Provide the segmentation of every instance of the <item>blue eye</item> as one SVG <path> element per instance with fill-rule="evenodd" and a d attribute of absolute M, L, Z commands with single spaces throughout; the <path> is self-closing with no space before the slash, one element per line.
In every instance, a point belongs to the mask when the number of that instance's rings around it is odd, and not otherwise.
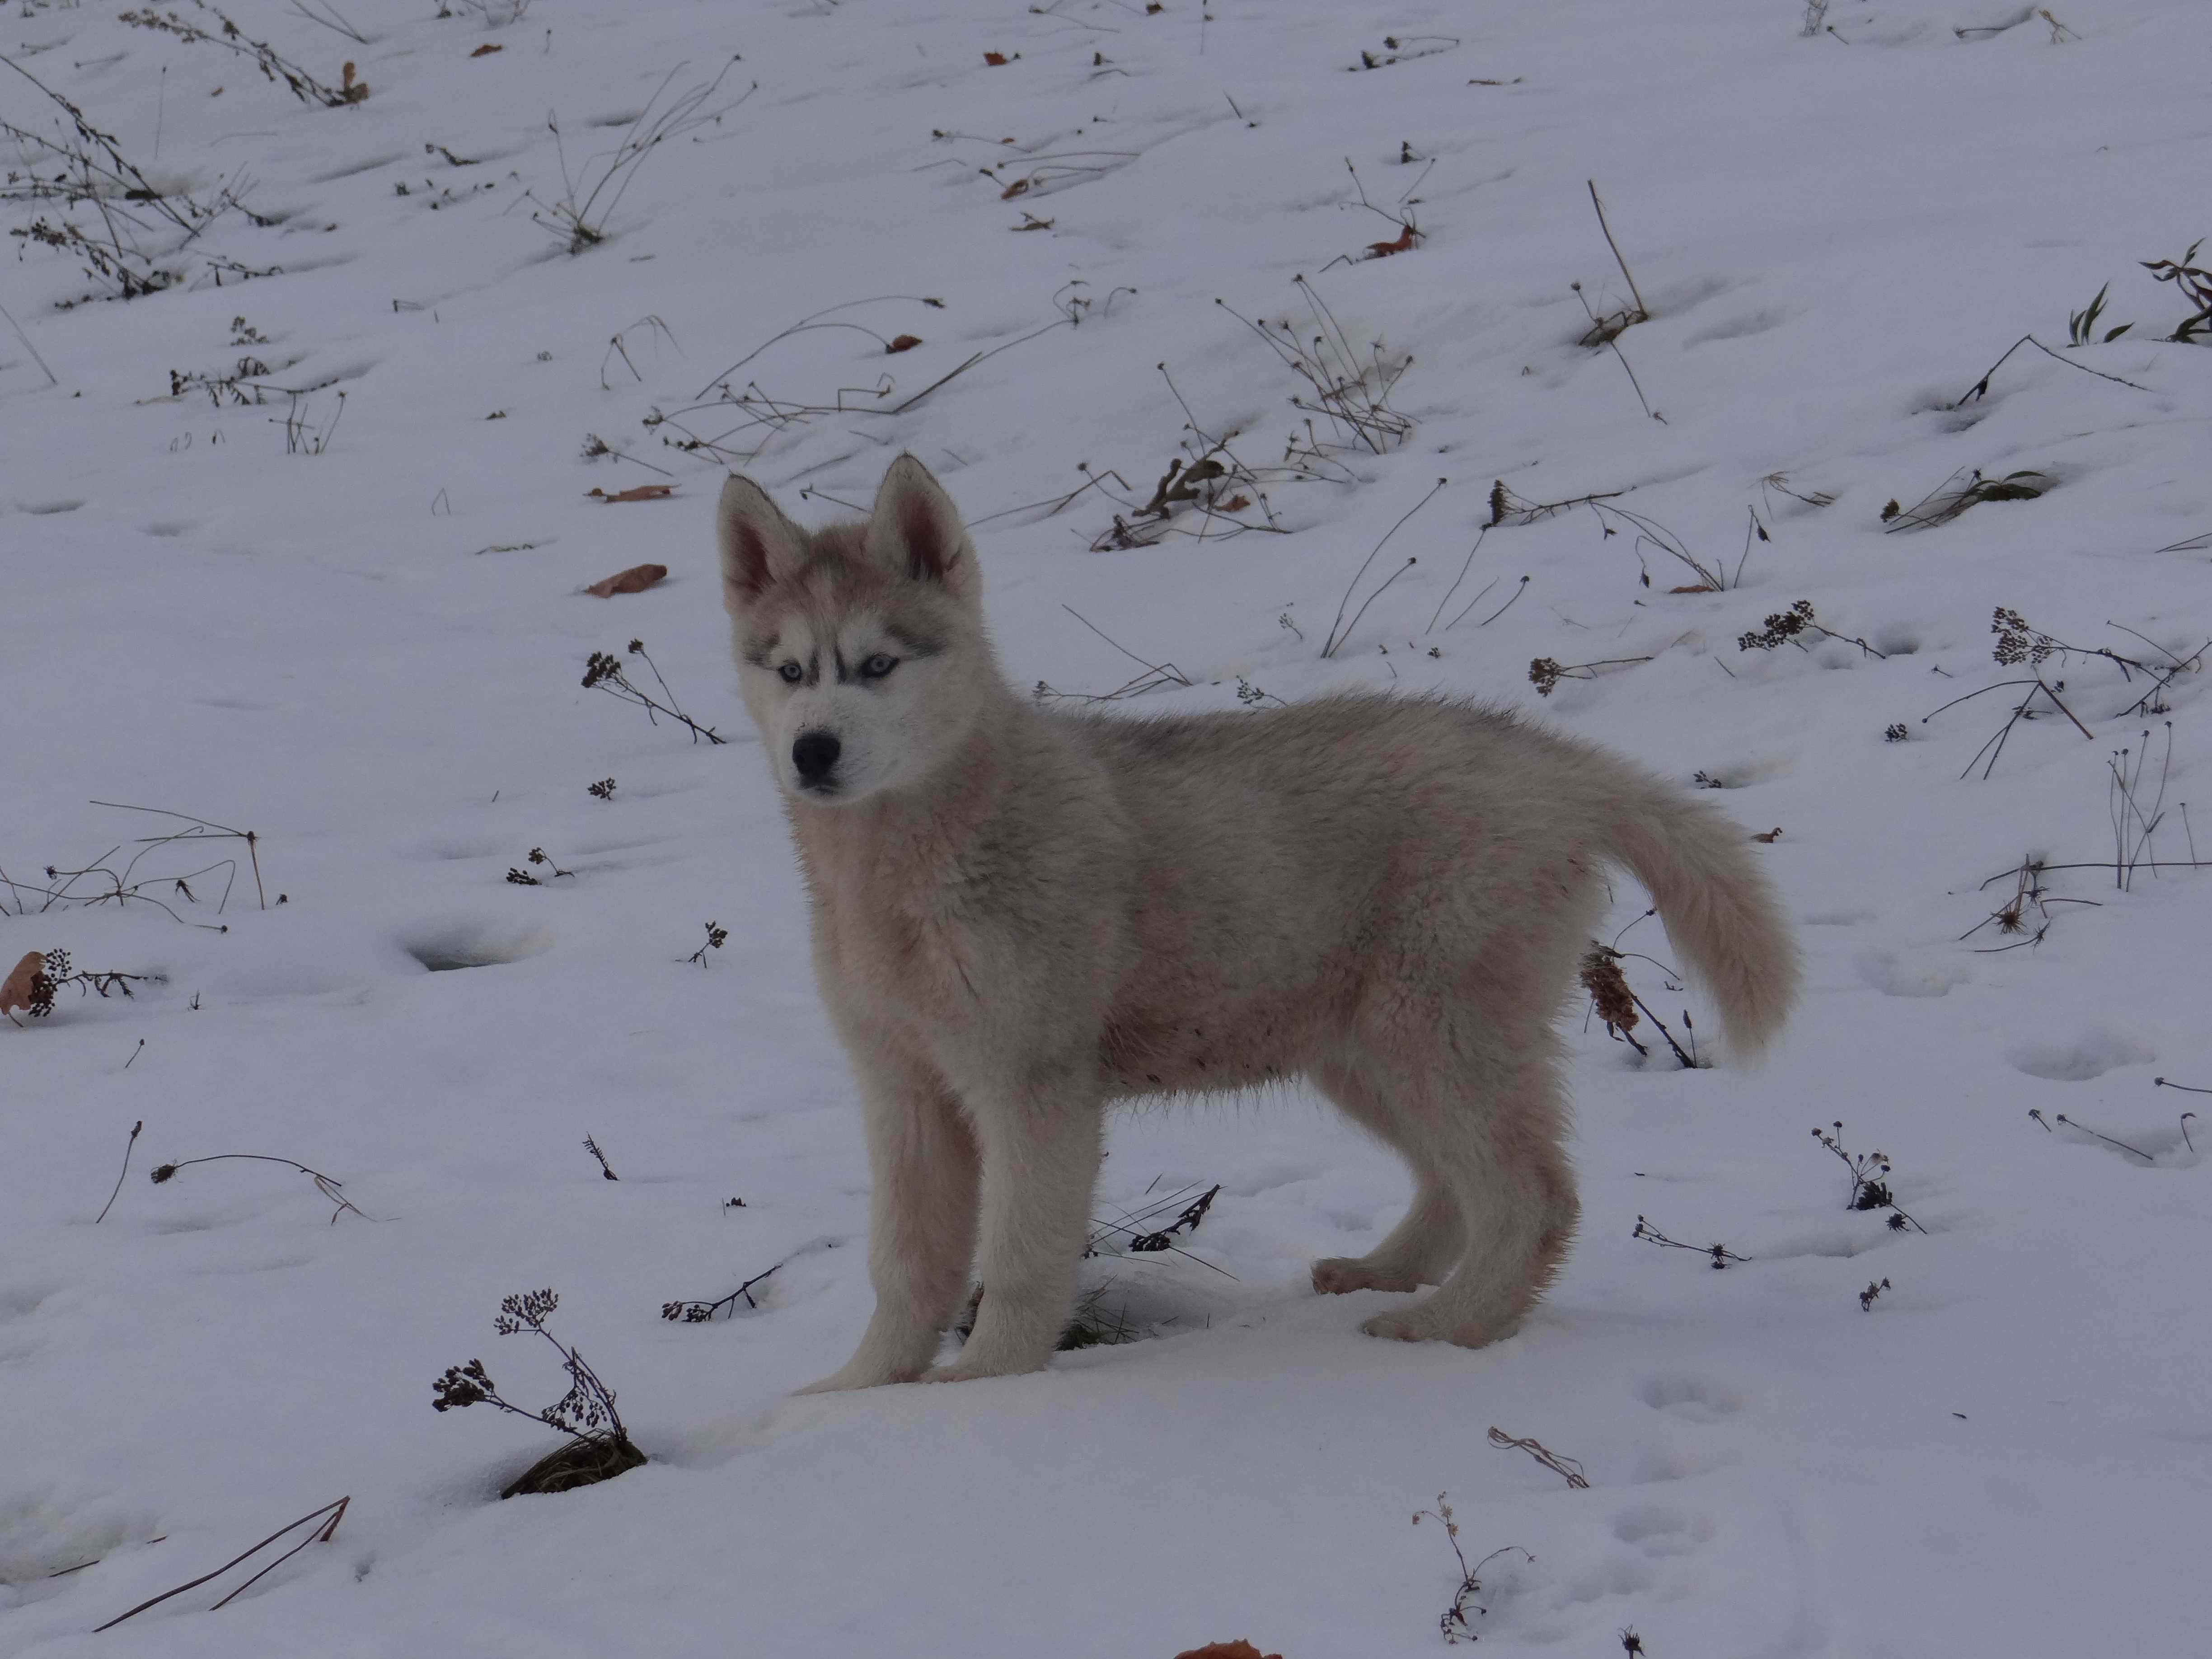
<path fill-rule="evenodd" d="M 787 661 L 780 666 L 778 671 L 782 680 L 788 684 L 798 684 L 804 677 L 804 672 L 800 665 L 794 661 Z"/>
<path fill-rule="evenodd" d="M 861 665 L 861 676 L 866 678 L 880 678 L 888 675 L 898 664 L 898 659 L 884 653 L 877 653 L 866 659 Z"/>

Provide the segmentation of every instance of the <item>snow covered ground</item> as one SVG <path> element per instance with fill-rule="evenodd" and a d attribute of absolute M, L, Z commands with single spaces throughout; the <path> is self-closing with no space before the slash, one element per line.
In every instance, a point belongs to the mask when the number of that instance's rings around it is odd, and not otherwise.
<path fill-rule="evenodd" d="M 307 102 L 221 44 L 128 25 L 113 5 L 12 0 L 0 29 L 0 121 L 71 147 L 64 96 L 170 202 L 242 195 L 190 242 L 147 201 L 106 200 L 167 290 L 118 303 L 71 251 L 17 239 L 0 336 L 0 963 L 62 947 L 81 969 L 167 976 L 0 1032 L 0 1652 L 14 1655 L 1166 1655 L 1238 1636 L 1290 1659 L 1430 1653 L 1460 1573 L 1422 1507 L 1452 1502 L 1480 1577 L 1479 1635 L 1504 1651 L 1711 1656 L 2174 1654 L 2198 1644 L 2212 1500 L 2205 1120 L 2154 1077 L 2212 1086 L 2202 989 L 2212 899 L 2182 809 L 2212 776 L 2201 648 L 2212 638 L 2212 354 L 2166 339 L 2192 307 L 2142 268 L 2206 234 L 2212 20 L 2197 0 L 1832 4 L 1810 34 L 1803 2 L 1100 0 L 775 3 L 342 0 L 360 43 L 275 0 L 228 4 L 244 34 L 363 102 Z M 1141 672 L 1100 635 L 1193 681 L 1127 700 L 1136 712 L 1383 687 L 1492 698 L 1722 789 L 1784 889 L 1809 961 L 1809 995 L 1765 1070 L 1644 1061 L 1571 1009 L 1584 1227 L 1558 1289 L 1519 1335 L 1479 1352 L 1375 1342 L 1356 1328 L 1387 1297 L 1314 1297 L 1306 1263 L 1371 1247 L 1406 1201 L 1402 1174 L 1304 1090 L 1142 1113 L 1115 1126 L 1097 1214 L 1219 1183 L 1187 1255 L 1103 1254 L 1086 1282 L 1146 1340 L 1072 1353 L 1030 1378 L 791 1400 L 847 1356 L 866 1318 L 866 1170 L 850 1079 L 811 990 L 793 860 L 729 665 L 708 520 L 726 462 L 807 517 L 866 499 L 900 448 L 921 456 L 975 521 L 1000 649 L 1018 682 L 1100 695 Z M 651 1463 L 588 1491 L 497 1501 L 555 1435 L 489 1409 L 433 1415 L 429 1382 L 471 1356 L 532 1406 L 564 1386 L 550 1349 L 488 1328 L 502 1295 L 546 1285 Z M 1378 453 L 1317 416 L 1318 459 L 1282 460 L 1312 389 L 1228 308 L 1313 344 L 1313 294 L 1412 428 Z M 48 904 L 39 891 L 185 823 L 92 802 L 160 808 L 255 833 L 260 884 L 228 840 L 147 850 L 133 901 Z M 1267 495 L 1228 515 L 1137 516 L 1170 461 L 1227 434 Z M 99 1636 L 92 1628 L 349 1494 L 338 1531 L 209 1612 L 275 1551 Z M 715 747 L 579 684 L 586 655 L 637 638 Z M 64 164 L 18 143 L 0 219 L 105 234 L 100 204 L 33 197 Z M 599 240 L 571 258 L 557 222 L 666 112 L 726 75 L 584 211 Z M 1840 1120 L 1849 1151 L 1887 1152 L 1900 1231 L 1808 1131 Z M 1915 527 L 1977 470 L 2036 490 Z M 1630 981 L 1680 1037 L 1697 998 L 1633 957 Z M 2001 665 L 1994 608 L 2050 637 L 2080 651 Z M 342 1182 L 353 1215 L 279 1164 L 155 1164 L 226 1152 L 293 1158 Z M 1581 1462 L 1587 1491 L 1486 1438 L 1492 1425 Z M 733 1318 L 664 1321 L 782 1261 Z M 1637 1223 L 1749 1259 L 1723 1270 L 1633 1236 Z M 1802 599 L 1818 622 L 1767 651 L 1738 645 Z M 672 574 L 639 596 L 578 590 L 645 560 Z M 1591 347 L 1584 305 L 1650 317 Z M 2068 318 L 2111 284 L 2091 344 L 2069 346 Z M 2006 932 L 2022 859 L 2051 865 Z"/>

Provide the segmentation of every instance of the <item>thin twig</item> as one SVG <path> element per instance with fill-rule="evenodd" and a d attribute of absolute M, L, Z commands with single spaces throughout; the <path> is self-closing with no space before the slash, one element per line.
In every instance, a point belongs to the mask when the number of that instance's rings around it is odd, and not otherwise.
<path fill-rule="evenodd" d="M 1973 386 L 1949 408 L 1956 410 L 1975 398 L 1987 394 L 1991 377 L 2021 345 L 2032 344 L 2055 361 L 2102 379 L 2140 391 L 2148 391 L 2146 387 L 2118 376 L 2094 370 L 2047 347 L 2032 335 L 2024 335 L 2009 347 Z"/>
<path fill-rule="evenodd" d="M 884 295 L 844 302 L 812 313 L 773 336 L 715 376 L 694 394 L 695 398 L 704 399 L 720 386 L 726 391 L 728 379 L 774 345 L 788 337 L 818 326 L 852 328 L 869 334 L 887 348 L 890 343 L 882 336 L 855 324 L 822 325 L 820 319 L 857 307 L 895 301 L 919 303 L 933 309 L 944 309 L 942 299 L 908 295 Z"/>
<path fill-rule="evenodd" d="M 1490 526 L 1486 525 L 1479 527 L 1477 538 L 1464 562 L 1461 571 L 1440 602 L 1426 631 L 1433 632 L 1449 603 L 1466 578 Z M 1470 609 L 1503 578 L 1497 578 L 1479 592 L 1465 609 Z"/>
<path fill-rule="evenodd" d="M 95 1628 L 94 1633 L 105 1631 L 167 1600 L 211 1581 L 245 1561 L 292 1530 L 329 1516 L 328 1522 L 311 1532 L 307 1539 L 214 1604 L 217 1609 L 309 1542 L 329 1542 L 351 1500 L 349 1494 L 306 1515 L 285 1526 L 215 1571 L 150 1599 Z"/>
<path fill-rule="evenodd" d="M 1345 611 L 1356 588 L 1383 547 L 1400 527 L 1423 507 L 1449 481 L 1440 477 L 1427 493 L 1400 518 L 1378 542 L 1357 572 L 1342 597 L 1321 657 L 1329 659 L 1340 648 L 1374 599 L 1417 560 L 1409 556 L 1407 564 L 1372 592 L 1349 624 L 1344 623 Z"/>
<path fill-rule="evenodd" d="M 1617 339 L 1609 337 L 1605 342 L 1620 362 L 1647 417 L 1663 424 L 1667 424 L 1663 416 L 1652 410 L 1641 389 L 1640 385 L 1625 356 L 1618 346 Z"/>
<path fill-rule="evenodd" d="M 2106 1143 L 2143 1159 L 2148 1163 L 2156 1163 L 2154 1155 L 2097 1131 L 2077 1120 L 2070 1118 L 2064 1113 L 2056 1113 L 2055 1117 L 2057 1121 L 2081 1130 Z"/>
<path fill-rule="evenodd" d="M 289 0 L 290 9 L 310 21 L 333 30 L 363 46 L 371 44 L 370 39 L 343 15 L 329 0 L 321 0 L 319 10 L 307 0 Z"/>
<path fill-rule="evenodd" d="M 1660 1032 L 1682 1067 L 1686 1069 L 1698 1069 L 1697 1063 L 1692 1056 L 1685 1052 L 1664 1024 L 1641 1000 L 1632 993 L 1632 999 Z"/>
<path fill-rule="evenodd" d="M 1723 1270 L 1729 1262 L 1743 1263 L 1752 1260 L 1729 1250 L 1720 1243 L 1702 1247 L 1692 1245 L 1671 1239 L 1649 1223 L 1640 1213 L 1632 1237 L 1650 1242 L 1662 1247 L 1688 1250 L 1707 1257 L 1715 1270 Z"/>
<path fill-rule="evenodd" d="M 0 317 L 4 317 L 27 350 L 46 374 L 51 386 L 58 386 L 59 382 L 51 368 L 21 326 L 3 306 L 0 306 Z"/>
<path fill-rule="evenodd" d="M 222 836 L 243 839 L 248 846 L 250 861 L 256 878 L 258 896 L 261 908 L 267 909 L 267 904 L 258 862 L 258 833 L 253 831 L 242 831 L 179 812 L 125 804 L 94 800 L 88 803 L 93 805 L 151 813 L 180 818 L 203 830 Z M 189 837 L 195 832 L 188 831 L 173 837 L 148 838 L 155 842 Z"/>
<path fill-rule="evenodd" d="M 1525 574 L 1520 580 L 1514 592 L 1504 605 L 1478 623 L 1478 630 L 1496 620 L 1512 606 L 1527 589 L 1532 577 Z M 1447 629 L 1456 625 L 1473 607 L 1473 603 L 1455 617 Z"/>
<path fill-rule="evenodd" d="M 752 1288 L 778 1271 L 793 1258 L 787 1257 L 747 1280 L 727 1296 L 713 1301 L 685 1300 L 664 1304 L 661 1311 L 663 1319 L 684 1322 L 710 1322 L 717 1310 L 727 1308 L 733 1317 L 737 1301 L 742 1298 L 749 1308 L 757 1309 L 759 1304 L 750 1294 Z"/>
<path fill-rule="evenodd" d="M 1648 320 L 1650 313 L 1642 299 L 1634 279 L 1610 231 L 1601 201 L 1592 179 L 1588 181 L 1589 193 L 1604 235 L 1628 284 L 1639 312 L 1643 313 L 1642 320 Z"/>
<path fill-rule="evenodd" d="M 119 1192 L 127 1173 L 130 1161 L 136 1140 L 143 1129 L 143 1120 L 135 1122 L 127 1139 L 125 1155 L 116 1182 L 110 1197 L 95 1219 L 95 1225 L 103 1221 Z"/>
<path fill-rule="evenodd" d="M 2094 738 L 2057 695 L 2039 676 L 2032 679 L 2000 682 L 1951 700 L 1921 719 L 1923 725 L 1947 709 L 1990 691 L 2024 684 L 2032 688 L 2014 709 L 2005 726 L 1978 750 L 1959 776 L 1963 780 L 1987 754 L 1988 761 L 1982 775 L 1985 781 L 1991 775 L 2012 728 L 2024 719 L 2033 718 L 2029 708 L 2039 690 L 2089 740 Z"/>
<path fill-rule="evenodd" d="M 149 1177 L 156 1185 L 167 1182 L 183 1168 L 210 1161 L 240 1160 L 276 1162 L 309 1176 L 323 1195 L 336 1205 L 331 1218 L 332 1225 L 341 1214 L 349 1211 L 367 1221 L 377 1219 L 366 1214 L 344 1196 L 342 1183 L 296 1161 L 269 1155 L 250 1154 L 220 1154 L 179 1161 L 157 1167 Z"/>
<path fill-rule="evenodd" d="M 1122 655 L 1137 663 L 1152 674 L 1161 676 L 1170 682 L 1186 688 L 1194 684 L 1171 663 L 1153 663 L 1123 647 L 1074 610 L 1063 603 L 1062 609 Z"/>
<path fill-rule="evenodd" d="M 1588 1489 L 1590 1484 L 1582 1465 L 1577 1460 L 1552 1452 L 1533 1437 L 1521 1438 L 1512 1437 L 1493 1425 L 1488 1431 L 1487 1438 L 1492 1445 L 1503 1449 L 1519 1449 L 1527 1451 L 1542 1465 L 1564 1477 L 1570 1489 Z"/>

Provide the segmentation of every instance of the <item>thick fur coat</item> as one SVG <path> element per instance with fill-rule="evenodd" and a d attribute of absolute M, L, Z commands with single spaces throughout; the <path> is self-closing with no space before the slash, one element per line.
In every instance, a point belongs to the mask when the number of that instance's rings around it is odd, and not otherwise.
<path fill-rule="evenodd" d="M 1577 1218 L 1553 1022 L 1604 902 L 1603 869 L 1623 865 L 1652 892 L 1674 945 L 1718 1005 L 1736 1053 L 1757 1051 L 1784 1021 L 1796 988 L 1796 957 L 1745 833 L 1685 793 L 1601 750 L 1492 710 L 1440 701 L 1346 696 L 1275 710 L 1140 720 L 1042 711 L 1006 685 L 984 632 L 975 551 L 945 491 L 906 456 L 890 467 L 867 523 L 802 532 L 749 479 L 731 479 L 718 513 L 723 574 L 747 700 L 784 796 L 811 900 L 817 979 L 860 1079 L 873 1182 L 870 1265 L 878 1306 L 852 1361 L 816 1389 L 1001 1375 L 1042 1367 L 1070 1311 L 1108 1103 L 1131 1096 L 1228 1090 L 1301 1074 L 1409 1164 L 1415 1191 L 1407 1218 L 1366 1257 L 1316 1261 L 1317 1291 L 1438 1289 L 1365 1322 L 1372 1334 L 1480 1346 L 1510 1331 L 1558 1271 Z M 973 1333 L 956 1358 L 932 1369 L 943 1334 L 967 1297 L 972 1270 L 984 1286 Z"/>

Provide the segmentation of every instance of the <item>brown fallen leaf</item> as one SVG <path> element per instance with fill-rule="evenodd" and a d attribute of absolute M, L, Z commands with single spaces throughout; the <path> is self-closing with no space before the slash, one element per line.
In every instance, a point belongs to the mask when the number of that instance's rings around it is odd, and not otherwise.
<path fill-rule="evenodd" d="M 673 486 L 663 484 L 650 484 L 638 486 L 610 494 L 597 487 L 586 493 L 589 497 L 598 498 L 607 503 L 628 502 L 662 498 L 672 495 Z"/>
<path fill-rule="evenodd" d="M 45 972 L 45 957 L 40 952 L 26 953 L 0 985 L 0 1014 L 9 1014 L 15 1008 L 29 1008 L 34 983 Z"/>
<path fill-rule="evenodd" d="M 1055 220 L 1040 220 L 1025 211 L 1023 216 L 1024 222 L 1010 228 L 1016 233 L 1042 230 L 1048 231 L 1053 228 Z"/>
<path fill-rule="evenodd" d="M 1896 518 L 1902 510 L 1898 500 L 1893 498 L 1886 504 L 1880 515 L 1881 521 L 1887 522 Z"/>
<path fill-rule="evenodd" d="M 1784 833 L 1779 826 L 1768 832 L 1753 834 L 1751 838 L 1755 842 L 1770 844 L 1778 840 Z"/>
<path fill-rule="evenodd" d="M 1710 592 L 1715 591 L 1709 584 L 1696 584 L 1674 587 L 1668 591 L 1672 594 L 1689 594 Z"/>
<path fill-rule="evenodd" d="M 1177 1655 L 1175 1659 L 1283 1659 L 1281 1655 L 1263 1655 L 1248 1641 L 1240 1638 L 1228 1643 L 1215 1643 Z"/>
<path fill-rule="evenodd" d="M 356 64 L 348 60 L 343 66 L 342 79 L 342 93 L 346 103 L 357 103 L 365 100 L 369 94 L 369 88 L 367 82 L 356 80 Z"/>
<path fill-rule="evenodd" d="M 894 337 L 887 345 L 887 354 L 898 354 L 910 349 L 924 343 L 919 337 L 902 333 Z"/>
<path fill-rule="evenodd" d="M 1249 507 L 1251 504 L 1249 498 L 1241 493 L 1218 505 L 1217 511 L 1227 513 L 1240 512 Z"/>
<path fill-rule="evenodd" d="M 502 51 L 504 46 L 497 43 L 484 43 L 477 47 L 469 54 L 471 58 L 477 58 Z"/>
<path fill-rule="evenodd" d="M 611 597 L 618 594 L 641 592 L 665 579 L 668 574 L 667 567 L 655 563 L 645 563 L 629 568 L 587 586 L 584 592 L 599 597 Z"/>
<path fill-rule="evenodd" d="M 1009 62 L 1007 56 L 996 51 L 987 51 L 984 55 L 985 63 L 992 66 L 1001 66 Z"/>
<path fill-rule="evenodd" d="M 1409 224 L 1404 228 L 1400 237 L 1390 241 L 1369 244 L 1370 255 L 1373 258 L 1388 257 L 1394 254 L 1412 250 L 1415 245 L 1416 233 Z"/>
<path fill-rule="evenodd" d="M 1002 191 L 1001 199 L 1006 200 L 1026 193 L 1031 186 L 1031 179 L 1026 176 L 1013 181 Z"/>

